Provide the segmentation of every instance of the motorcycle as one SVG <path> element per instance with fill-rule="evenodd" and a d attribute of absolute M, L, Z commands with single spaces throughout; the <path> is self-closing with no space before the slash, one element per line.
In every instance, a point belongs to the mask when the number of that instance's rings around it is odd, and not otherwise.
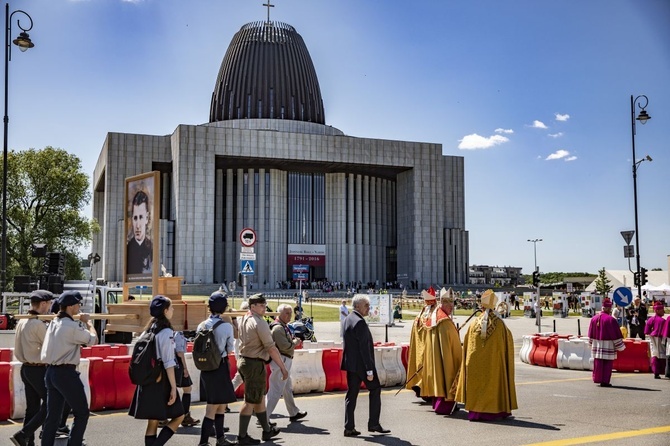
<path fill-rule="evenodd" d="M 294 336 L 304 341 L 318 342 L 314 333 L 313 319 L 311 317 L 307 317 L 300 320 L 295 321 L 288 324 L 289 329 L 290 329 Z"/>

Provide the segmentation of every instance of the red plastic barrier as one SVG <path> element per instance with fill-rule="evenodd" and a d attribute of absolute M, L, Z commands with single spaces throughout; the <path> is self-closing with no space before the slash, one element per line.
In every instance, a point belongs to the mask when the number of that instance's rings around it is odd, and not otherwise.
<path fill-rule="evenodd" d="M 401 357 L 402 363 L 405 369 L 405 371 L 407 371 L 408 365 L 408 363 L 409 345 L 402 345 Z"/>
<path fill-rule="evenodd" d="M 538 336 L 533 338 L 533 347 L 529 356 L 530 364 L 535 365 L 545 366 L 545 357 L 548 349 L 547 338 Z"/>
<path fill-rule="evenodd" d="M 228 356 L 228 360 L 230 376 L 231 380 L 232 380 L 237 372 L 236 358 L 234 354 L 230 353 Z M 235 394 L 237 398 L 244 398 L 244 385 L 243 383 L 235 390 Z"/>
<path fill-rule="evenodd" d="M 81 352 L 80 350 L 81 356 L 81 358 L 88 358 L 92 356 L 92 348 L 90 347 L 81 347 Z"/>
<path fill-rule="evenodd" d="M 343 351 L 342 349 L 324 349 L 322 356 L 322 366 L 326 376 L 326 380 L 325 391 L 327 392 L 339 390 L 346 390 L 347 388 L 346 372 L 341 370 L 340 369 Z"/>
<path fill-rule="evenodd" d="M 634 339 L 625 339 L 624 342 L 625 346 L 625 350 L 617 353 L 617 357 L 613 364 L 613 369 L 619 372 L 626 373 L 640 372 L 643 373 L 649 373 L 651 369 L 650 351 L 648 342 Z"/>
<path fill-rule="evenodd" d="M 12 402 L 12 398 L 10 390 L 10 382 L 11 366 L 9 362 L 0 362 L 0 421 L 5 421 L 9 419 Z"/>
<path fill-rule="evenodd" d="M 125 344 L 116 344 L 110 346 L 110 355 L 108 356 L 121 356 L 128 355 L 129 353 L 128 346 Z"/>
<path fill-rule="evenodd" d="M 557 368 L 558 341 L 559 337 L 560 336 L 553 336 L 548 339 L 548 346 L 547 351 L 545 357 L 545 366 L 555 368 Z"/>
<path fill-rule="evenodd" d="M 91 348 L 92 352 L 91 356 L 96 357 L 102 358 L 104 359 L 111 355 L 111 346 L 107 344 L 101 344 L 97 345 L 94 345 L 89 348 Z"/>
<path fill-rule="evenodd" d="M 13 348 L 0 348 L 0 362 L 11 362 L 13 359 Z"/>
<path fill-rule="evenodd" d="M 105 359 L 97 357 L 89 357 L 89 381 L 91 393 L 90 410 L 94 411 L 106 408 L 113 408 L 115 405 L 114 372 L 113 361 L 109 359 Z"/>
<path fill-rule="evenodd" d="M 187 342 L 186 347 L 186 352 L 192 352 L 193 350 L 193 342 Z"/>
<path fill-rule="evenodd" d="M 119 356 L 111 356 L 107 358 L 113 362 L 112 368 L 113 378 L 113 387 L 115 396 L 113 404 L 111 408 L 116 409 L 125 409 L 129 408 L 136 388 L 134 384 L 131 383 L 128 370 L 132 355 L 121 355 Z"/>

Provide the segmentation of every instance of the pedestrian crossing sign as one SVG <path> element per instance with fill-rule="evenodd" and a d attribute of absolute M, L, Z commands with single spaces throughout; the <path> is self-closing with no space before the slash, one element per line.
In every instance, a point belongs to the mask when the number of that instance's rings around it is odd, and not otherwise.
<path fill-rule="evenodd" d="M 243 275 L 254 275 L 255 264 L 255 260 L 241 260 L 240 263 L 240 273 Z"/>

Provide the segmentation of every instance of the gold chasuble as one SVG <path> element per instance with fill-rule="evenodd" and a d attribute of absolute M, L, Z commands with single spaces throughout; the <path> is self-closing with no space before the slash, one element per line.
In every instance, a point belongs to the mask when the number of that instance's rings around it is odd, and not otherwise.
<path fill-rule="evenodd" d="M 459 376 L 456 400 L 465 404 L 465 410 L 492 414 L 509 413 L 518 408 L 515 388 L 514 363 L 514 347 L 512 335 L 501 319 L 493 311 L 486 311 L 481 315 L 470 325 L 464 338 L 463 351 L 463 360 Z"/>
<path fill-rule="evenodd" d="M 424 366 L 425 341 L 427 333 L 425 325 L 425 321 L 432 313 L 434 306 L 425 306 L 419 315 L 415 318 L 412 329 L 410 339 L 410 345 L 408 353 L 408 362 L 407 375 L 409 379 L 405 387 L 410 390 L 414 387 L 422 387 L 422 373 Z"/>

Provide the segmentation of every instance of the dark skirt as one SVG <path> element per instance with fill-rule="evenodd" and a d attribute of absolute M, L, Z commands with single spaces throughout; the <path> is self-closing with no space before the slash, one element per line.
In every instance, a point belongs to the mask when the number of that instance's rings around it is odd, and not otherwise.
<path fill-rule="evenodd" d="M 171 405 L 167 404 L 170 397 L 170 386 L 167 374 L 164 370 L 160 381 L 156 383 L 144 386 L 137 386 L 129 410 L 128 414 L 136 419 L 159 420 L 163 420 L 172 419 L 185 414 L 179 394 L 177 391 L 176 401 Z"/>
<path fill-rule="evenodd" d="M 226 404 L 236 402 L 237 400 L 230 376 L 229 370 L 228 359 L 224 358 L 217 370 L 201 372 L 201 383 L 205 386 L 206 402 L 209 404 Z"/>
<path fill-rule="evenodd" d="M 190 377 L 190 375 L 187 377 L 184 376 L 184 366 L 182 361 L 179 356 L 175 356 L 177 363 L 177 367 L 175 367 L 175 378 L 177 387 L 181 388 L 190 387 L 193 383 Z"/>

